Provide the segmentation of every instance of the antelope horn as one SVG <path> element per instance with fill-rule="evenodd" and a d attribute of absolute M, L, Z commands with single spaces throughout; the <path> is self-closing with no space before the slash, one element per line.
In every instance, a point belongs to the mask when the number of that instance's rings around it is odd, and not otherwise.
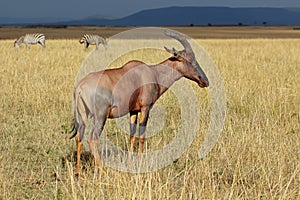
<path fill-rule="evenodd" d="M 177 40 L 182 44 L 186 51 L 186 52 L 191 53 L 193 53 L 193 51 L 189 43 L 185 37 L 182 37 L 182 36 L 172 32 L 166 31 L 165 30 L 165 35 L 166 35 L 173 38 Z"/>

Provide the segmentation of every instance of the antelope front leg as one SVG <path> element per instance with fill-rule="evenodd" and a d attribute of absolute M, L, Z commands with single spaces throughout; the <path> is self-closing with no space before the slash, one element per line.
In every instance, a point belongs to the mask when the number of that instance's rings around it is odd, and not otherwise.
<path fill-rule="evenodd" d="M 144 146 L 146 130 L 146 127 L 149 115 L 149 107 L 146 107 L 141 109 L 141 113 L 139 123 L 139 148 L 138 153 L 140 156 L 142 152 L 143 154 Z"/>
<path fill-rule="evenodd" d="M 133 152 L 134 148 L 135 138 L 136 129 L 137 125 L 137 117 L 138 113 L 136 112 L 131 112 L 130 115 L 130 145 L 129 152 Z"/>

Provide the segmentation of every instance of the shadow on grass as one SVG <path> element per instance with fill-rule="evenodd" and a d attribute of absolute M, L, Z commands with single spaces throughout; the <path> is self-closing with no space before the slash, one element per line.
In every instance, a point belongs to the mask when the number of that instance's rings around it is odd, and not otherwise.
<path fill-rule="evenodd" d="M 86 170 L 94 166 L 94 158 L 91 152 L 85 151 L 87 152 L 81 152 L 81 161 L 82 171 L 88 171 Z M 63 168 L 67 168 L 66 167 L 67 162 L 73 163 L 72 164 L 75 169 L 75 166 L 77 162 L 77 152 L 75 151 L 71 153 L 61 157 L 61 163 Z"/>

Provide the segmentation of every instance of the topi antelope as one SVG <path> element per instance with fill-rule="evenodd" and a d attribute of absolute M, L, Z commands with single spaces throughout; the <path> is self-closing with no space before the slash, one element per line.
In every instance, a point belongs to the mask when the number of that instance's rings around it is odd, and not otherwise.
<path fill-rule="evenodd" d="M 181 51 L 164 47 L 166 51 L 172 54 L 172 56 L 159 64 L 153 65 L 148 65 L 140 61 L 133 60 L 116 69 L 108 69 L 101 71 L 91 73 L 78 82 L 73 94 L 74 102 L 74 133 L 71 138 L 76 136 L 77 156 L 77 160 L 75 174 L 79 175 L 80 171 L 80 154 L 82 147 L 82 142 L 87 124 L 88 119 L 92 118 L 93 128 L 88 139 L 89 146 L 99 169 L 102 170 L 102 164 L 97 146 L 98 139 L 108 118 L 117 118 L 130 113 L 130 147 L 129 151 L 132 152 L 134 148 L 135 137 L 137 121 L 139 121 L 138 140 L 139 145 L 138 150 L 139 155 L 143 152 L 143 148 L 145 139 L 145 133 L 150 109 L 161 95 L 176 81 L 182 77 L 187 78 L 197 83 L 201 88 L 208 87 L 209 83 L 208 79 L 198 63 L 191 47 L 186 38 L 174 33 L 166 32 L 166 35 L 179 41 L 185 49 Z M 140 115 L 138 120 L 138 112 Z"/>

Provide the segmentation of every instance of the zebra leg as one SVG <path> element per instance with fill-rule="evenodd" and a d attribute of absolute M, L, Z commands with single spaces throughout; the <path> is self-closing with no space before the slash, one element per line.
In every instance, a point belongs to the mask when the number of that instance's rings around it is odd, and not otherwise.
<path fill-rule="evenodd" d="M 38 43 L 44 48 L 46 47 L 45 42 L 46 41 L 42 41 Z"/>
<path fill-rule="evenodd" d="M 89 43 L 85 41 L 84 44 L 85 48 L 88 48 L 89 47 Z"/>
<path fill-rule="evenodd" d="M 27 49 L 30 49 L 30 47 L 29 43 L 25 43 Z"/>

